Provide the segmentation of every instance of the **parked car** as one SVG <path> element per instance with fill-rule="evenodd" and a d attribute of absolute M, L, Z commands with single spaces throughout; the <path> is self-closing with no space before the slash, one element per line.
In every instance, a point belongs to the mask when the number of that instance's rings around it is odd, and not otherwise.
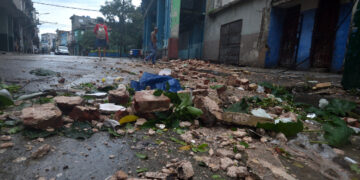
<path fill-rule="evenodd" d="M 55 49 L 55 54 L 58 55 L 69 55 L 69 51 L 67 47 L 65 46 L 57 46 L 59 47 Z"/>

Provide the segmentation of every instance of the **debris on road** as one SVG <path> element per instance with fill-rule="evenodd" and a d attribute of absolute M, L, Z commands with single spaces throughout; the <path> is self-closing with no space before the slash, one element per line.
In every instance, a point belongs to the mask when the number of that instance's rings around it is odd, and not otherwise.
<path fill-rule="evenodd" d="M 76 106 L 69 115 L 71 118 L 72 119 L 76 121 L 87 121 L 91 122 L 92 120 L 96 120 L 100 119 L 100 114 L 99 110 L 95 107 L 83 106 Z"/>
<path fill-rule="evenodd" d="M 44 144 L 31 154 L 31 158 L 36 159 L 40 158 L 44 156 L 49 153 L 52 147 L 53 146 L 47 145 L 49 144 Z"/>
<path fill-rule="evenodd" d="M 47 104 L 39 105 L 23 109 L 22 113 L 20 118 L 23 120 L 23 124 L 26 126 L 38 129 L 42 129 L 45 130 L 50 127 L 55 128 L 60 128 L 63 124 L 62 117 L 62 113 L 59 108 L 57 108 L 54 104 L 50 103 Z"/>

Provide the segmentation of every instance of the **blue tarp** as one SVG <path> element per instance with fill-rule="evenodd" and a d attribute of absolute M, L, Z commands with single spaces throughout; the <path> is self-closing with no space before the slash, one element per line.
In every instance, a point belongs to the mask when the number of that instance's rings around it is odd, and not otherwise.
<path fill-rule="evenodd" d="M 181 86 L 178 80 L 173 78 L 170 76 L 162 76 L 145 72 L 142 77 L 141 77 L 139 82 L 135 81 L 131 81 L 130 86 L 131 84 L 131 88 L 135 89 L 136 91 L 140 91 L 146 89 L 147 86 L 150 86 L 152 90 L 153 89 L 158 89 L 166 91 L 166 84 L 168 83 L 170 86 L 169 92 L 177 92 L 181 90 L 182 90 Z"/>

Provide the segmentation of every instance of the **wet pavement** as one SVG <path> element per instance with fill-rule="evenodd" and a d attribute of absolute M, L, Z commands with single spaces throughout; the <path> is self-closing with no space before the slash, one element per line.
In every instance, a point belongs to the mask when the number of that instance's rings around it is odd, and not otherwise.
<path fill-rule="evenodd" d="M 84 140 L 76 140 L 57 135 L 46 139 L 42 142 L 27 139 L 20 133 L 12 136 L 12 142 L 16 145 L 12 148 L 0 151 L 0 179 L 8 180 L 38 179 L 39 177 L 54 178 L 58 180 L 106 179 L 118 170 L 122 170 L 133 177 L 137 176 L 136 169 L 145 167 L 150 171 L 159 171 L 172 159 L 177 158 L 191 161 L 194 167 L 195 175 L 194 179 L 209 180 L 213 174 L 220 175 L 222 179 L 231 179 L 222 171 L 214 173 L 208 168 L 201 166 L 192 158 L 191 151 L 179 151 L 180 145 L 168 140 L 171 136 L 179 139 L 179 135 L 171 131 L 153 136 L 148 136 L 144 130 L 140 130 L 119 138 L 112 138 L 108 132 L 95 133 L 91 138 Z M 99 61 L 98 58 L 90 57 L 58 56 L 52 55 L 0 55 L 0 76 L 6 84 L 20 84 L 23 88 L 23 93 L 37 92 L 51 89 L 58 90 L 66 90 L 84 83 L 95 82 L 102 85 L 102 78 L 106 80 L 105 84 L 112 84 L 114 79 L 121 76 L 124 80 L 120 83 L 127 84 L 132 80 L 138 80 L 140 71 L 154 73 L 159 71 L 159 69 L 141 65 L 141 61 L 137 59 L 117 58 L 108 58 L 104 61 Z M 252 72 L 244 76 L 253 82 L 259 82 L 268 81 L 282 85 L 295 86 L 300 82 L 305 82 L 309 80 L 316 80 L 320 82 L 330 81 L 336 86 L 340 86 L 341 76 L 337 74 L 332 74 L 295 71 L 283 72 L 283 70 L 250 68 L 241 68 L 231 66 L 230 69 L 237 69 Z M 292 167 L 292 163 L 287 163 L 289 173 L 297 174 L 299 179 L 321 179 L 325 177 L 317 176 L 317 172 L 307 167 L 303 168 Z M 32 152 L 44 144 L 49 144 L 55 149 L 40 159 L 35 160 L 30 158 Z M 29 73 L 38 67 L 59 73 L 51 76 L 37 76 Z M 135 153 L 147 154 L 148 160 L 140 160 Z M 25 145 L 33 146 L 32 150 L 26 150 Z M 64 84 L 57 82 L 62 78 L 66 79 Z M 24 157 L 23 161 L 16 162 L 20 157 Z M 314 95 L 309 98 L 314 100 Z M 164 142 L 161 146 L 158 142 Z"/>
<path fill-rule="evenodd" d="M 23 86 L 23 90 L 28 93 L 42 91 L 50 89 L 66 89 L 84 83 L 96 81 L 101 81 L 104 77 L 110 84 L 117 77 L 123 77 L 124 79 L 123 83 L 127 83 L 133 79 L 137 81 L 138 77 L 125 72 L 119 71 L 119 68 L 138 74 L 140 69 L 129 65 L 134 61 L 139 61 L 135 59 L 119 58 L 106 58 L 105 61 L 99 61 L 98 58 L 92 57 L 66 56 L 44 55 L 0 55 L 0 76 L 5 83 L 12 84 L 19 84 Z M 48 76 L 37 76 L 29 73 L 32 70 L 36 69 L 41 68 L 58 72 L 58 75 Z M 63 84 L 57 83 L 61 78 L 65 78 L 65 83 Z M 147 70 L 151 72 L 153 70 Z"/>

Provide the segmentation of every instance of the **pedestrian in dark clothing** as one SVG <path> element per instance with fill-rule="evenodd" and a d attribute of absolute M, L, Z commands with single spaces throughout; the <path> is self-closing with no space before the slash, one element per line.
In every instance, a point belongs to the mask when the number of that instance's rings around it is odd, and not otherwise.
<path fill-rule="evenodd" d="M 101 53 L 101 49 L 103 49 L 104 55 L 105 58 L 106 54 L 106 49 L 107 45 L 109 42 L 108 32 L 108 28 L 104 23 L 104 19 L 102 18 L 97 18 L 97 23 L 94 29 L 94 33 L 96 34 L 96 45 L 95 45 L 98 50 L 98 55 L 100 60 L 102 60 Z"/>
<path fill-rule="evenodd" d="M 151 41 L 150 48 L 151 46 L 151 51 L 150 55 L 145 58 L 146 63 L 150 58 L 152 61 L 153 65 L 155 65 L 157 50 L 157 36 L 158 28 L 156 27 L 154 27 L 154 31 L 152 31 L 151 36 Z"/>

